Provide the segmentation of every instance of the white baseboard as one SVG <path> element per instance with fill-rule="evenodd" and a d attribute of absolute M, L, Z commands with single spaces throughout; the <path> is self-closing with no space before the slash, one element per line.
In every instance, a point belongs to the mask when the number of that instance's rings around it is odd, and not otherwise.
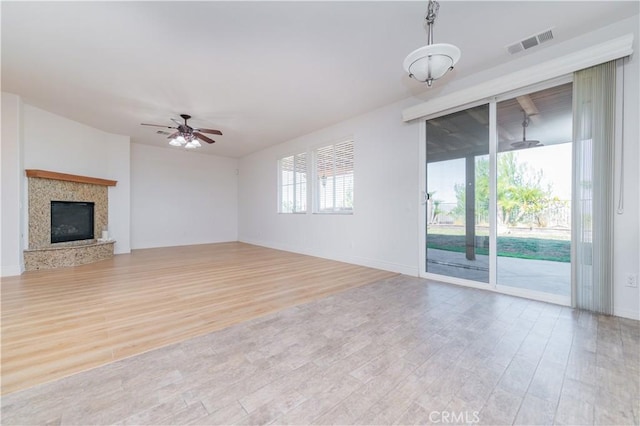
<path fill-rule="evenodd" d="M 280 250 L 296 253 L 348 263 L 387 271 L 402 274 L 413 276 L 418 276 L 418 269 L 411 266 L 357 256 L 353 256 L 342 254 L 326 253 L 303 249 L 293 246 L 252 239 L 240 238 L 239 241 L 245 243 Z"/>
<path fill-rule="evenodd" d="M 412 276 L 420 276 L 419 268 L 379 260 L 347 255 L 337 255 L 325 253 L 319 253 L 312 250 L 306 250 L 284 244 L 275 244 L 271 242 L 247 238 L 240 238 L 239 241 L 245 243 L 280 250 L 328 259 L 402 274 Z M 570 300 L 565 296 L 559 296 L 527 290 L 502 286 L 498 289 L 488 288 L 488 286 L 476 283 L 471 281 L 458 279 L 446 280 L 447 283 L 461 285 L 529 299 L 566 306 L 570 306 Z M 636 320 L 640 320 L 640 312 L 626 309 L 614 309 L 615 316 Z M 425 274 L 424 278 L 440 281 L 441 277 L 430 274 Z"/>
<path fill-rule="evenodd" d="M 129 252 L 137 250 L 173 247 L 181 247 L 202 245 L 235 242 L 240 241 L 235 239 L 224 239 L 222 240 L 204 241 L 171 243 L 167 244 L 163 243 L 157 244 L 148 244 L 138 245 L 132 244 L 129 248 Z M 125 254 L 123 253 L 117 253 L 120 254 Z"/>
<path fill-rule="evenodd" d="M 628 309 L 619 309 L 614 308 L 614 315 L 616 316 L 634 320 L 640 320 L 640 312 Z"/>
<path fill-rule="evenodd" d="M 0 276 L 3 277 L 16 276 L 21 275 L 24 271 L 24 266 L 22 265 L 5 265 L 1 267 Z"/>

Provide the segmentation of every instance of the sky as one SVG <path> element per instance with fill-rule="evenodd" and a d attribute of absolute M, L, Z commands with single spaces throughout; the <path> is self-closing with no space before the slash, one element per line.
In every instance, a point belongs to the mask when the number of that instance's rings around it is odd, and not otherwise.
<path fill-rule="evenodd" d="M 544 171 L 542 183 L 544 189 L 550 183 L 552 187 L 552 196 L 556 196 L 561 200 L 571 200 L 572 144 L 566 143 L 516 151 L 521 162 L 527 162 L 532 169 Z M 454 185 L 464 183 L 465 169 L 465 159 L 458 159 L 443 162 L 429 163 L 427 167 L 427 191 L 431 193 L 435 191 L 434 198 L 445 203 L 456 203 Z"/>

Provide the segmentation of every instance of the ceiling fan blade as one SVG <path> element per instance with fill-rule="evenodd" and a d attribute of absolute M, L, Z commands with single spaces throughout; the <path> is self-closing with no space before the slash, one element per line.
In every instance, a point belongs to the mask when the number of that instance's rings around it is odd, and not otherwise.
<path fill-rule="evenodd" d="M 222 132 L 219 130 L 212 129 L 194 128 L 193 130 L 198 132 L 211 134 L 222 135 Z"/>
<path fill-rule="evenodd" d="M 176 127 L 172 127 L 164 125 L 151 124 L 145 123 L 141 123 L 141 125 L 150 126 L 160 127 L 172 129 L 176 129 Z"/>
<path fill-rule="evenodd" d="M 174 118 L 170 118 L 170 120 L 171 120 L 180 126 L 180 125 L 184 124 L 178 121 L 178 120 Z"/>
<path fill-rule="evenodd" d="M 179 131 L 178 133 L 177 131 L 173 133 L 168 136 L 167 139 L 172 139 L 178 136 L 179 135 Z"/>
<path fill-rule="evenodd" d="M 201 133 L 193 131 L 193 135 L 196 137 L 207 143 L 212 144 L 216 142 L 206 136 L 202 135 Z"/>

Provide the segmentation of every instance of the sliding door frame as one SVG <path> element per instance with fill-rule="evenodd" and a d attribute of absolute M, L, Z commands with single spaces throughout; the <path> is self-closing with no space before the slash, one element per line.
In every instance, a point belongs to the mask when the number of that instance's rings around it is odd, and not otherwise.
<path fill-rule="evenodd" d="M 419 246 L 418 250 L 419 260 L 419 277 L 469 287 L 487 290 L 505 294 L 567 306 L 571 305 L 571 297 L 556 295 L 549 293 L 497 284 L 497 138 L 497 102 L 571 82 L 574 77 L 571 74 L 478 101 L 436 113 L 420 119 L 418 135 L 419 139 L 419 222 Z M 427 182 L 426 121 L 483 104 L 489 104 L 489 160 L 490 164 L 489 177 L 490 194 L 489 205 L 489 284 L 461 278 L 442 275 L 426 272 L 427 200 Z"/>

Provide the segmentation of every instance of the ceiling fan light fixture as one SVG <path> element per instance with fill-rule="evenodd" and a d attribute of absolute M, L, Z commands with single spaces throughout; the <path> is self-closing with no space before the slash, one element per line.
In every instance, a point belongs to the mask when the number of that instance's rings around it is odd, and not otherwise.
<path fill-rule="evenodd" d="M 510 144 L 513 148 L 531 148 L 535 147 L 544 146 L 539 140 L 531 140 L 526 138 L 526 129 L 529 125 L 530 121 L 530 116 L 523 109 L 523 116 L 524 116 L 522 124 L 523 133 L 521 141 L 515 141 Z"/>
<path fill-rule="evenodd" d="M 404 68 L 411 78 L 424 83 L 431 87 L 433 81 L 443 77 L 448 71 L 452 70 L 461 57 L 461 52 L 459 48 L 451 44 L 443 43 L 433 44 L 433 28 L 439 8 L 439 3 L 433 0 L 429 0 L 428 9 L 426 17 L 427 27 L 428 41 L 427 45 L 412 51 L 405 59 L 403 63 Z"/>
<path fill-rule="evenodd" d="M 188 149 L 192 149 L 202 147 L 201 141 L 210 144 L 216 143 L 215 141 L 204 134 L 211 134 L 220 135 L 224 134 L 220 130 L 214 129 L 192 127 L 187 123 L 191 116 L 187 114 L 181 114 L 180 117 L 184 120 L 184 124 L 173 118 L 170 119 L 176 124 L 174 126 L 170 126 L 146 123 L 142 123 L 140 125 L 157 127 L 161 127 L 174 130 L 175 132 L 171 133 L 164 131 L 158 131 L 157 133 L 169 135 L 169 145 L 177 147 L 184 147 Z"/>

